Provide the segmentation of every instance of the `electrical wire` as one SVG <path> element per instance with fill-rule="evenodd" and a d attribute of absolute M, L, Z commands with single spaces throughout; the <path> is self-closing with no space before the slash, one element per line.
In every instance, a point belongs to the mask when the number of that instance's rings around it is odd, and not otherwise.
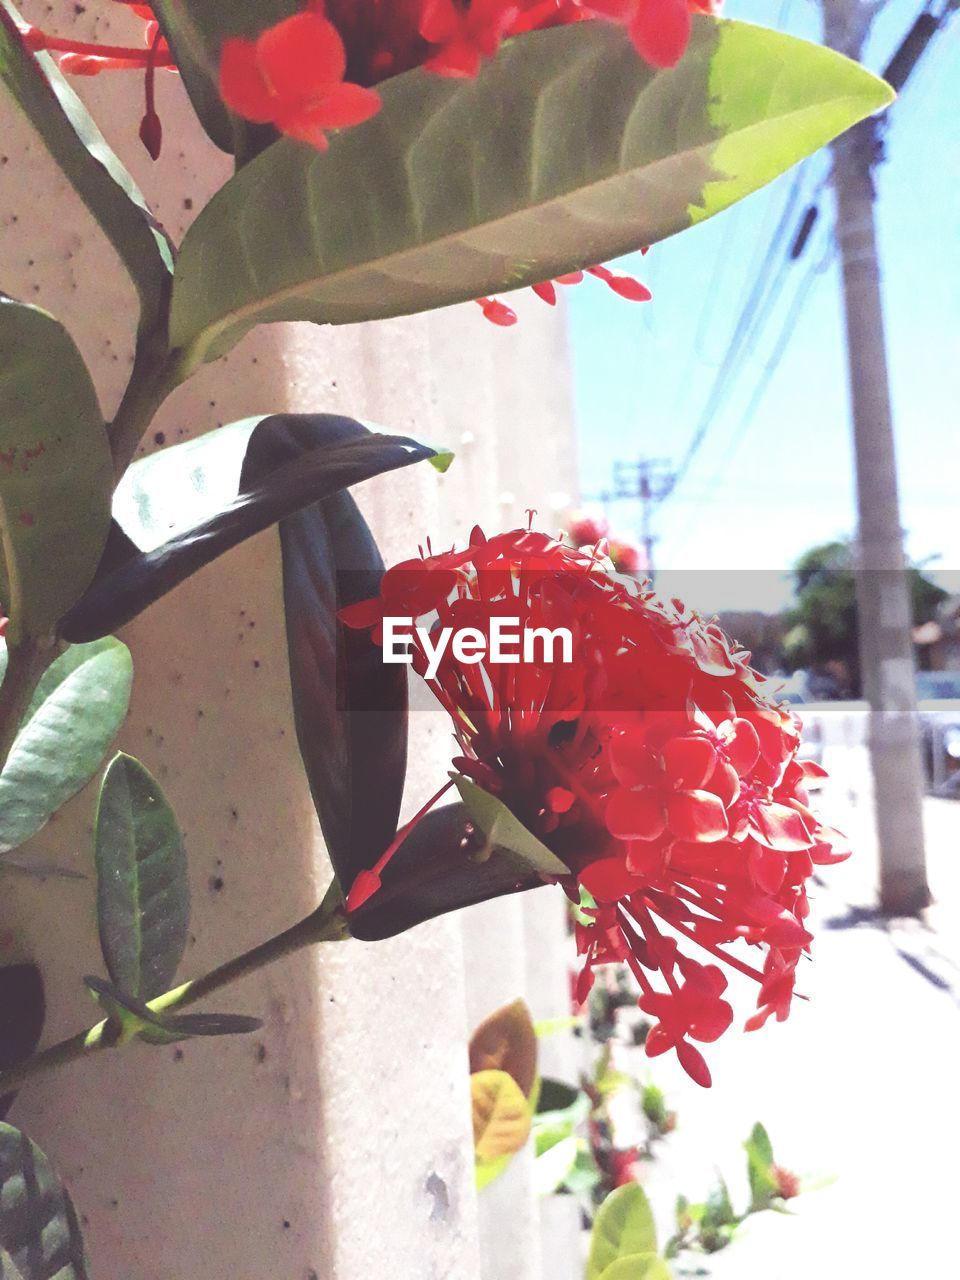
<path fill-rule="evenodd" d="M 674 489 L 679 485 L 688 472 L 712 424 L 725 404 L 736 383 L 742 364 L 754 347 L 770 309 L 780 292 L 790 259 L 785 254 L 778 271 L 771 274 L 778 252 L 782 251 L 804 187 L 806 168 L 805 164 L 798 171 L 785 199 L 777 225 L 741 306 L 737 321 L 694 431 L 677 468 Z"/>
<path fill-rule="evenodd" d="M 815 284 L 826 271 L 835 257 L 835 246 L 832 239 L 823 254 L 808 269 L 797 290 L 744 411 L 716 466 L 705 481 L 704 494 L 707 501 L 724 473 L 731 464 L 747 436 L 772 380 L 778 369 L 789 346 Z M 687 534 L 696 523 L 697 509 L 684 529 Z"/>

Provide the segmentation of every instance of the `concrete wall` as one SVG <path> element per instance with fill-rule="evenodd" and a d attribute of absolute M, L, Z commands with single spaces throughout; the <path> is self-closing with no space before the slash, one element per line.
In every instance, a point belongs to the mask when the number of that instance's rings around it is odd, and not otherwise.
<path fill-rule="evenodd" d="M 262 1280 L 359 1280 L 388 1274 L 396 1280 L 525 1280 L 541 1273 L 529 1183 L 496 1211 L 513 1249 L 481 1268 L 472 1161 L 465 1045 L 469 1024 L 522 989 L 535 960 L 524 950 L 526 905 L 508 903 L 437 921 L 389 943 L 331 945 L 291 959 L 226 994 L 216 1007 L 258 1013 L 266 1022 L 259 1036 L 161 1050 L 136 1046 L 70 1067 L 21 1091 L 13 1116 L 53 1157 L 75 1194 L 98 1280 Z M 359 493 L 388 560 L 411 553 L 426 533 L 443 546 L 478 521 L 495 530 L 537 506 L 548 529 L 575 485 L 563 318 L 531 299 L 516 330 L 496 330 L 471 306 L 432 316 L 335 331 L 289 325 L 258 332 L 171 397 L 152 429 L 148 447 L 174 443 L 241 416 L 282 409 L 348 411 L 456 450 L 460 458 L 447 478 L 422 466 Z M 120 742 L 161 777 L 186 832 L 195 906 L 185 975 L 196 974 L 295 920 L 314 905 L 330 874 L 296 753 L 289 702 L 276 538 L 268 532 L 194 577 L 125 631 L 137 664 L 132 709 Z M 0 93 L 0 285 L 11 295 L 46 306 L 66 323 L 91 367 L 106 415 L 115 408 L 130 364 L 136 301 L 119 265 L 21 117 Z M 176 238 L 229 170 L 196 126 L 176 77 L 163 73 L 157 90 L 166 136 L 160 162 L 152 166 L 136 139 L 142 88 L 137 76 L 113 75 L 76 82 L 110 140 L 140 181 L 159 216 Z M 0 912 L 17 950 L 37 957 L 49 988 L 48 1043 L 89 1023 L 95 1015 L 79 977 L 99 970 L 91 884 L 8 879 Z M 24 2 L 27 17 L 63 34 L 123 43 L 139 28 L 119 6 Z M 41 833 L 32 852 L 89 872 L 93 793 L 88 790 Z M 435 789 L 450 756 L 450 739 L 442 719 L 417 714 L 406 805 L 411 810 Z M 538 957 L 546 974 L 560 961 L 560 919 L 545 929 L 538 916 Z M 545 993 L 545 978 L 535 1002 L 539 1016 L 563 1011 L 562 986 Z M 496 1247 L 487 1208 L 484 1247 Z"/>

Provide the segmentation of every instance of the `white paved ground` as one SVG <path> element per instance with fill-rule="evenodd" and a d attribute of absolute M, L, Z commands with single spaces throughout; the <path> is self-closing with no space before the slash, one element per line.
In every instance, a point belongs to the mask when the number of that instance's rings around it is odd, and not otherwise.
<path fill-rule="evenodd" d="M 726 1173 L 736 1198 L 745 1199 L 742 1141 L 756 1119 L 766 1123 L 779 1161 L 801 1173 L 834 1175 L 836 1182 L 797 1201 L 794 1218 L 765 1214 L 752 1219 L 744 1237 L 704 1263 L 717 1280 L 861 1280 L 931 1280 L 960 1277 L 956 1231 L 960 1212 L 960 801 L 925 801 L 931 883 L 939 901 L 926 921 L 879 922 L 870 912 L 876 864 L 860 753 L 850 749 L 825 762 L 835 776 L 820 805 L 853 837 L 858 849 L 850 863 L 824 870 L 829 887 L 816 893 L 814 962 L 803 966 L 803 988 L 812 999 L 797 1005 L 789 1021 L 754 1034 L 730 1033 L 707 1051 L 715 1082 L 711 1091 L 698 1090 L 670 1063 L 658 1059 L 653 1072 L 679 1113 L 679 1127 L 645 1182 L 661 1216 L 668 1221 L 675 1193 L 703 1194 L 717 1165 Z"/>

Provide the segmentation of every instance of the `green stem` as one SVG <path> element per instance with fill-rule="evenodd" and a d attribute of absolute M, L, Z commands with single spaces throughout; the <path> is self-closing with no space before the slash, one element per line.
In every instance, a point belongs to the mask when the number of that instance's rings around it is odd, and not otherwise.
<path fill-rule="evenodd" d="M 186 983 L 148 1002 L 151 1010 L 162 1015 L 189 1006 L 285 956 L 318 942 L 340 940 L 349 936 L 339 887 L 330 892 L 316 911 L 287 930 L 216 968 L 200 978 Z M 18 1065 L 0 1074 L 0 1094 L 19 1088 L 25 1081 L 47 1073 L 54 1068 L 107 1048 L 115 1047 L 116 1041 L 110 1020 L 104 1020 L 89 1029 L 39 1052 Z"/>
<path fill-rule="evenodd" d="M 56 655 L 55 651 L 31 640 L 20 644 L 8 644 L 6 672 L 0 690 L 0 773 L 4 768 L 32 695 L 40 676 Z"/>
<path fill-rule="evenodd" d="M 161 404 L 177 383 L 177 379 L 172 375 L 172 364 L 163 334 L 142 334 L 138 339 L 131 376 L 115 416 L 108 429 L 114 466 L 115 477 L 118 482 L 132 461 L 142 438 Z"/>

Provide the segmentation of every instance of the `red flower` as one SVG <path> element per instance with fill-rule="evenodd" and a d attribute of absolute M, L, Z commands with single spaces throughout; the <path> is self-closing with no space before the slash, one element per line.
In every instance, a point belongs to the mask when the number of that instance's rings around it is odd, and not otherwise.
<path fill-rule="evenodd" d="M 608 554 L 617 572 L 624 574 L 638 574 L 649 569 L 645 555 L 641 549 L 634 544 L 623 539 L 611 538 L 608 545 Z"/>
<path fill-rule="evenodd" d="M 613 579 L 598 560 L 533 531 L 513 531 L 488 540 L 476 529 L 467 549 L 407 562 L 386 572 L 379 597 L 343 612 L 347 625 L 377 629 L 384 616 L 410 617 L 452 629 L 475 627 L 488 642 L 498 618 L 520 618 L 522 628 L 569 628 L 573 639 L 573 662 L 543 662 L 541 650 L 514 663 L 459 662 L 449 647 L 428 684 L 451 716 L 461 752 L 454 766 L 497 797 L 572 870 L 562 887 L 581 908 L 576 941 L 586 963 L 575 996 L 584 1002 L 597 964 L 627 961 L 640 986 L 642 1008 L 657 1020 L 646 1042 L 650 1055 L 673 1049 L 691 1078 L 708 1086 L 710 1073 L 694 1041 L 709 1042 L 721 1036 L 734 1017 L 721 967 L 692 958 L 696 950 L 759 983 L 758 1010 L 747 1026 L 788 1016 L 797 962 L 808 947 L 806 884 L 815 866 L 847 855 L 809 809 L 803 785 L 808 768 L 796 761 L 800 727 L 789 710 L 765 697 L 762 678 L 716 625 L 661 602 L 635 582 Z M 387 854 L 348 901 L 351 909 L 376 890 Z M 412 645 L 415 670 L 425 675 L 427 654 L 419 638 Z M 750 963 L 750 950 L 762 952 L 758 965 Z"/>
<path fill-rule="evenodd" d="M 223 47 L 220 72 L 221 93 L 228 108 L 254 122 L 274 124 L 280 131 L 323 150 L 327 144 L 325 131 L 357 124 L 377 113 L 380 103 L 379 96 L 366 87 L 345 82 L 346 50 L 336 26 L 317 12 L 307 10 L 267 29 L 254 41 L 237 38 L 227 40 Z"/>
<path fill-rule="evenodd" d="M 479 70 L 483 58 L 493 55 L 518 15 L 518 5 L 512 0 L 472 0 L 467 4 L 453 0 L 423 0 L 419 32 L 431 45 L 438 46 L 424 64 L 427 69 L 445 75 L 474 77 Z"/>
<path fill-rule="evenodd" d="M 605 517 L 598 517 L 583 513 L 577 513 L 571 518 L 567 532 L 570 540 L 574 546 L 578 548 L 594 546 L 607 535 L 609 526 Z"/>

